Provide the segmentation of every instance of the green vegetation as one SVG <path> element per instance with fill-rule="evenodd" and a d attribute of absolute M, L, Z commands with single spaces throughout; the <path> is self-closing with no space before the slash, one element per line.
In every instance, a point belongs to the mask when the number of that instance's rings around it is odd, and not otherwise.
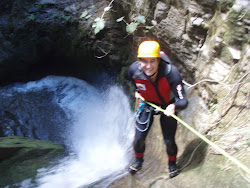
<path fill-rule="evenodd" d="M 102 16 L 95 19 L 93 24 L 92 27 L 95 28 L 94 32 L 95 34 L 99 33 L 103 28 L 104 30 L 105 24 L 105 20 L 103 18 L 106 12 L 110 10 L 111 9 L 111 5 L 113 1 L 114 0 L 112 0 L 108 7 L 106 7 L 105 6 L 104 11 L 102 15 Z"/>
<path fill-rule="evenodd" d="M 209 110 L 211 113 L 215 111 L 217 106 L 217 104 L 211 103 L 209 104 L 209 108 L 210 106 Z"/>
<path fill-rule="evenodd" d="M 67 23 L 69 21 L 70 17 L 71 16 L 67 16 L 64 14 L 61 15 L 62 19 L 64 19 Z"/>
<path fill-rule="evenodd" d="M 33 22 L 35 19 L 35 18 L 34 14 L 30 14 L 28 17 L 28 20 Z"/>
<path fill-rule="evenodd" d="M 35 5 L 35 6 L 39 11 L 43 10 L 47 8 L 47 4 L 37 4 L 39 5 Z"/>
<path fill-rule="evenodd" d="M 15 136 L 8 137 L 0 137 L 0 151 L 1 155 L 0 156 L 0 187 L 2 187 L 16 183 L 20 182 L 26 179 L 35 177 L 37 173 L 37 169 L 48 166 L 51 161 L 59 154 L 63 152 L 63 146 L 58 144 L 53 143 L 51 142 L 38 140 Z"/>
<path fill-rule="evenodd" d="M 216 0 L 217 6 L 220 11 L 221 12 L 225 12 L 229 10 L 233 5 L 235 1 L 236 0 Z"/>
<path fill-rule="evenodd" d="M 70 19 L 70 16 L 67 16 L 63 13 L 54 13 L 52 17 L 54 18 L 52 19 L 62 19 L 66 21 L 67 23 Z"/>
<path fill-rule="evenodd" d="M 150 31 L 149 30 L 153 28 L 155 26 L 143 26 L 146 22 L 145 16 L 139 15 L 131 23 L 127 23 L 124 18 L 124 16 L 119 18 L 115 21 L 119 22 L 123 22 L 122 21 L 126 24 L 126 30 L 128 33 L 129 34 L 133 34 L 141 24 L 142 26 L 140 27 L 146 28 L 142 31 L 146 33 Z M 101 17 L 98 17 L 95 19 L 93 24 L 92 27 L 95 28 L 94 33 L 97 34 L 102 30 L 105 28 L 105 24 L 106 22 L 103 17 L 104 17 L 105 13 L 109 11 L 111 9 L 111 5 L 113 2 L 113 0 L 112 0 L 107 7 L 104 8 L 104 11 Z M 80 17 L 81 18 L 85 18 L 87 19 L 91 16 L 87 14 L 89 13 L 87 12 L 89 11 L 85 10 Z"/>
<path fill-rule="evenodd" d="M 143 24 L 144 25 L 146 22 L 145 16 L 140 15 L 136 17 L 134 22 L 132 22 L 129 24 L 124 20 L 124 16 L 116 20 L 118 22 L 124 21 L 125 22 L 127 26 L 126 25 L 126 30 L 129 34 L 133 34 L 137 29 L 140 24 Z M 149 30 L 153 28 L 155 26 L 144 26 L 142 27 L 146 28 L 142 31 L 146 33 L 150 31 Z"/>

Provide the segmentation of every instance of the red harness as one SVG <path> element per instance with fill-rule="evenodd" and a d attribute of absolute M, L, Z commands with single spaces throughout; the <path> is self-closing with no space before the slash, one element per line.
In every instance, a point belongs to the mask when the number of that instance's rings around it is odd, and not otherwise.
<path fill-rule="evenodd" d="M 140 93 L 143 98 L 148 101 L 161 105 L 168 103 L 170 99 L 170 93 L 171 89 L 167 80 L 166 77 L 161 77 L 157 82 L 153 84 L 148 80 L 140 79 L 138 78 L 134 79 L 136 86 Z M 161 100 L 163 99 L 164 101 Z"/>

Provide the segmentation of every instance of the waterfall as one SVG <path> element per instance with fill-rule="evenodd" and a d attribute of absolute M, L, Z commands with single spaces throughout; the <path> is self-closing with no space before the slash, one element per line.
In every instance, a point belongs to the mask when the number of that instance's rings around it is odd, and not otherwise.
<path fill-rule="evenodd" d="M 129 100 L 120 87 L 116 85 L 106 85 L 101 87 L 93 86 L 82 80 L 70 77 L 48 76 L 41 80 L 17 85 L 11 88 L 12 96 L 14 91 L 20 93 L 38 92 L 45 89 L 53 93 L 52 100 L 63 110 L 69 120 L 66 126 L 64 121 L 58 121 L 56 127 L 61 130 L 59 133 L 55 130 L 54 134 L 61 134 L 60 138 L 61 142 L 65 144 L 71 154 L 57 162 L 57 165 L 46 168 L 39 169 L 35 182 L 31 180 L 26 180 L 18 185 L 22 187 L 30 187 L 34 186 L 44 188 L 52 188 L 56 187 L 65 188 L 83 187 L 94 183 L 112 176 L 115 177 L 116 175 L 125 171 L 131 156 L 131 146 L 134 132 L 133 123 L 131 119 L 133 116 L 129 106 Z"/>

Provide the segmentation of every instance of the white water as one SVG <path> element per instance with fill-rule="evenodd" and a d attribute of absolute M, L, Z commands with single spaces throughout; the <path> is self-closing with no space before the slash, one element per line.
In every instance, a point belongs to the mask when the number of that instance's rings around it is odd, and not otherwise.
<path fill-rule="evenodd" d="M 24 86 L 14 88 L 20 92 L 40 90 L 46 88 L 55 92 L 54 100 L 65 110 L 73 122 L 67 129 L 67 144 L 74 154 L 61 160 L 59 165 L 49 168 L 39 169 L 36 181 L 36 187 L 47 188 L 53 188 L 57 187 L 64 188 L 70 188 L 83 187 L 97 181 L 116 173 L 118 174 L 125 170 L 129 162 L 131 145 L 133 138 L 133 130 L 131 121 L 132 113 L 129 107 L 129 102 L 122 89 L 117 86 L 108 86 L 105 90 L 96 88 L 81 80 L 68 77 L 50 76 L 36 82 L 30 82 Z M 22 187 L 32 187 L 31 180 L 27 180 L 18 185 Z"/>

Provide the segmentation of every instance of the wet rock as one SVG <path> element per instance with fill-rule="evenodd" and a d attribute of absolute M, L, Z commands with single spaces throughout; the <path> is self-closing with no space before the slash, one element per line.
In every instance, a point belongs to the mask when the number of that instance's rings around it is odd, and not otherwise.
<path fill-rule="evenodd" d="M 0 97 L 0 136 L 7 136 L 14 135 L 43 140 L 51 141 L 59 143 L 64 144 L 65 138 L 64 134 L 68 134 L 64 131 L 67 129 L 67 125 L 70 121 L 65 112 L 54 99 L 55 93 L 49 89 L 43 88 L 36 90 L 32 90 L 25 92 L 24 86 L 23 84 L 23 88 L 15 89 L 14 90 L 14 86 L 0 89 L 1 92 Z M 57 90 L 59 93 L 61 88 L 57 88 Z M 60 97 L 57 99 L 60 100 Z"/>
<path fill-rule="evenodd" d="M 48 166 L 51 161 L 59 154 L 62 153 L 64 149 L 61 145 L 50 142 L 30 139 L 22 137 L 12 136 L 8 137 L 1 137 L 0 140 L 0 186 L 2 187 L 16 183 L 18 183 L 26 179 L 33 178 L 35 177 L 39 168 Z"/>
<path fill-rule="evenodd" d="M 248 136 L 237 133 L 240 131 L 241 133 L 249 129 L 249 119 L 245 117 L 249 112 L 247 101 L 249 94 L 245 89 L 249 85 L 247 79 L 249 76 L 249 60 L 245 60 L 249 57 L 249 25 L 248 21 L 249 13 L 247 6 L 242 5 L 250 3 L 247 1 L 195 1 L 187 1 L 179 0 L 170 3 L 170 10 L 164 5 L 170 1 L 162 1 L 162 6 L 167 12 L 158 11 L 159 7 L 155 5 L 155 9 L 158 14 L 160 19 L 156 20 L 156 13 L 151 21 L 156 28 L 151 32 L 160 42 L 162 48 L 166 50 L 173 63 L 178 66 L 185 80 L 191 82 L 188 93 L 189 103 L 188 108 L 180 113 L 180 117 L 186 122 L 223 148 L 247 166 L 249 166 L 249 157 L 248 152 L 249 144 L 246 140 Z M 146 166 L 146 171 L 141 172 L 135 176 L 127 176 L 112 184 L 113 187 L 124 185 L 131 187 L 220 187 L 228 186 L 243 187 L 248 187 L 250 183 L 245 180 L 246 173 L 239 173 L 235 164 L 228 161 L 225 157 L 214 151 L 209 145 L 207 151 L 201 149 L 195 157 L 190 160 L 196 163 L 200 158 L 204 159 L 200 163 L 192 164 L 182 171 L 180 175 L 172 179 L 168 179 L 167 173 L 163 172 L 157 178 L 154 168 L 154 162 L 152 161 L 153 166 Z M 184 127 L 180 125 L 177 130 L 176 141 L 180 144 L 178 148 L 181 156 L 185 153 L 189 153 L 184 160 L 186 160 L 194 150 L 198 143 L 192 141 L 198 137 Z M 145 180 L 141 173 L 150 174 L 150 170 L 152 173 Z M 153 38 L 149 34 L 141 40 Z M 159 149 L 164 146 L 152 142 L 152 145 L 156 144 Z M 161 171 L 163 166 L 158 166 Z M 159 160 L 155 155 L 155 161 Z M 158 150 L 156 149 L 150 148 L 149 150 Z M 160 135 L 153 135 L 156 137 Z"/>
<path fill-rule="evenodd" d="M 117 11 L 109 12 L 105 14 L 106 28 L 95 36 L 92 30 L 92 26 L 94 19 L 102 15 L 104 7 L 108 6 L 108 2 L 100 1 L 93 2 L 91 1 L 78 2 L 71 0 L 58 1 L 52 0 L 47 0 L 23 3 L 23 0 L 15 0 L 13 1 L 1 1 L 1 9 L 3 9 L 0 14 L 1 31 L 0 38 L 0 62 L 1 66 L 0 71 L 0 85 L 6 85 L 18 81 L 25 82 L 31 80 L 36 80 L 51 74 L 73 76 L 84 79 L 88 79 L 91 71 L 95 72 L 96 70 L 111 69 L 116 71 L 120 69 L 115 65 L 119 62 L 123 63 L 127 61 L 127 43 L 121 40 L 126 34 L 121 26 L 115 26 L 118 15 L 116 19 Z M 83 11 L 88 11 L 90 18 L 86 19 L 80 17 Z M 118 9 L 114 5 L 113 9 Z"/>
<path fill-rule="evenodd" d="M 159 22 L 167 16 L 168 10 L 170 7 L 170 1 L 166 3 L 164 3 L 160 1 L 159 1 L 156 6 L 154 13 L 154 19 L 158 21 Z"/>
<path fill-rule="evenodd" d="M 235 138 L 232 132 L 238 131 L 237 126 L 244 127 L 244 131 L 249 130 L 248 119 L 249 109 L 246 102 L 248 95 L 246 80 L 249 69 L 249 12 L 247 7 L 242 6 L 243 2 L 249 4 L 248 1 L 183 0 L 171 1 L 159 1 L 157 5 L 149 1 L 134 0 L 130 2 L 121 1 L 114 5 L 117 14 L 108 13 L 104 16 L 108 21 L 108 27 L 96 36 L 89 35 L 91 24 L 95 17 L 101 16 L 106 5 L 104 1 L 99 1 L 95 4 L 97 9 L 90 8 L 89 2 L 82 2 L 80 7 L 72 1 L 65 1 L 60 5 L 52 1 L 43 1 L 49 3 L 45 6 L 38 6 L 39 11 L 31 4 L 25 8 L 17 0 L 12 9 L 12 1 L 2 0 L 0 5 L 1 17 L 0 51 L 3 52 L 1 65 L 4 65 L 0 74 L 7 81 L 13 81 L 11 75 L 21 78 L 25 77 L 30 64 L 34 63 L 34 57 L 45 58 L 38 60 L 43 62 L 48 61 L 49 54 L 58 57 L 63 57 L 55 67 L 57 69 L 62 66 L 61 61 L 66 58 L 70 63 L 74 55 L 77 64 L 82 64 L 83 59 L 91 59 L 89 54 L 94 54 L 99 57 L 108 52 L 111 46 L 116 46 L 110 52 L 111 56 L 107 57 L 111 64 L 106 64 L 105 67 L 120 66 L 121 59 L 131 64 L 130 58 L 135 60 L 138 45 L 142 40 L 159 39 L 162 48 L 166 50 L 172 61 L 181 71 L 184 79 L 192 84 L 199 83 L 193 86 L 189 96 L 191 103 L 187 110 L 182 113 L 181 117 L 202 133 L 210 135 L 220 145 L 221 134 L 230 133 L 230 137 Z M 192 164 L 176 178 L 169 180 L 166 171 L 166 157 L 163 144 L 158 141 L 160 133 L 156 132 L 149 137 L 149 141 L 155 148 L 148 147 L 148 159 L 143 171 L 134 177 L 127 176 L 112 185 L 132 187 L 182 187 L 186 185 L 192 187 L 212 187 L 239 186 L 243 187 L 249 185 L 235 168 L 239 169 L 209 147 L 204 162 Z M 116 19 L 125 15 L 126 20 L 131 21 L 138 15 L 142 15 L 147 18 L 146 23 L 156 25 L 149 33 L 143 33 L 139 28 L 134 35 L 127 36 L 125 32 L 125 26 L 113 24 Z M 248 165 L 249 161 L 249 138 L 242 136 L 236 139 L 239 145 L 231 142 L 232 147 L 225 146 L 226 149 Z M 185 144 L 180 144 L 180 153 L 184 152 L 189 143 L 196 145 L 191 141 L 195 139 L 195 135 L 180 126 L 178 141 Z M 85 19 L 78 20 L 80 15 L 84 10 L 88 10 L 92 16 L 89 20 Z M 90 71 L 90 67 L 82 66 L 79 75 L 84 70 Z M 15 118 L 5 116 L 9 118 L 15 123 Z M 16 15 L 10 15 L 11 9 Z M 68 21 L 66 16 L 71 16 Z M 244 74 L 246 79 L 241 79 Z M 215 80 L 210 82 L 205 79 Z M 111 29 L 115 26 L 115 32 Z M 27 72 L 33 72 L 33 68 Z M 221 142 L 228 140 L 223 138 Z M 129 42 L 132 37 L 133 43 Z M 123 67 L 122 72 L 127 68 Z M 54 58 L 49 63 L 54 62 Z M 14 17 L 18 15 L 18 19 Z M 220 128 L 223 132 L 219 132 Z"/>

